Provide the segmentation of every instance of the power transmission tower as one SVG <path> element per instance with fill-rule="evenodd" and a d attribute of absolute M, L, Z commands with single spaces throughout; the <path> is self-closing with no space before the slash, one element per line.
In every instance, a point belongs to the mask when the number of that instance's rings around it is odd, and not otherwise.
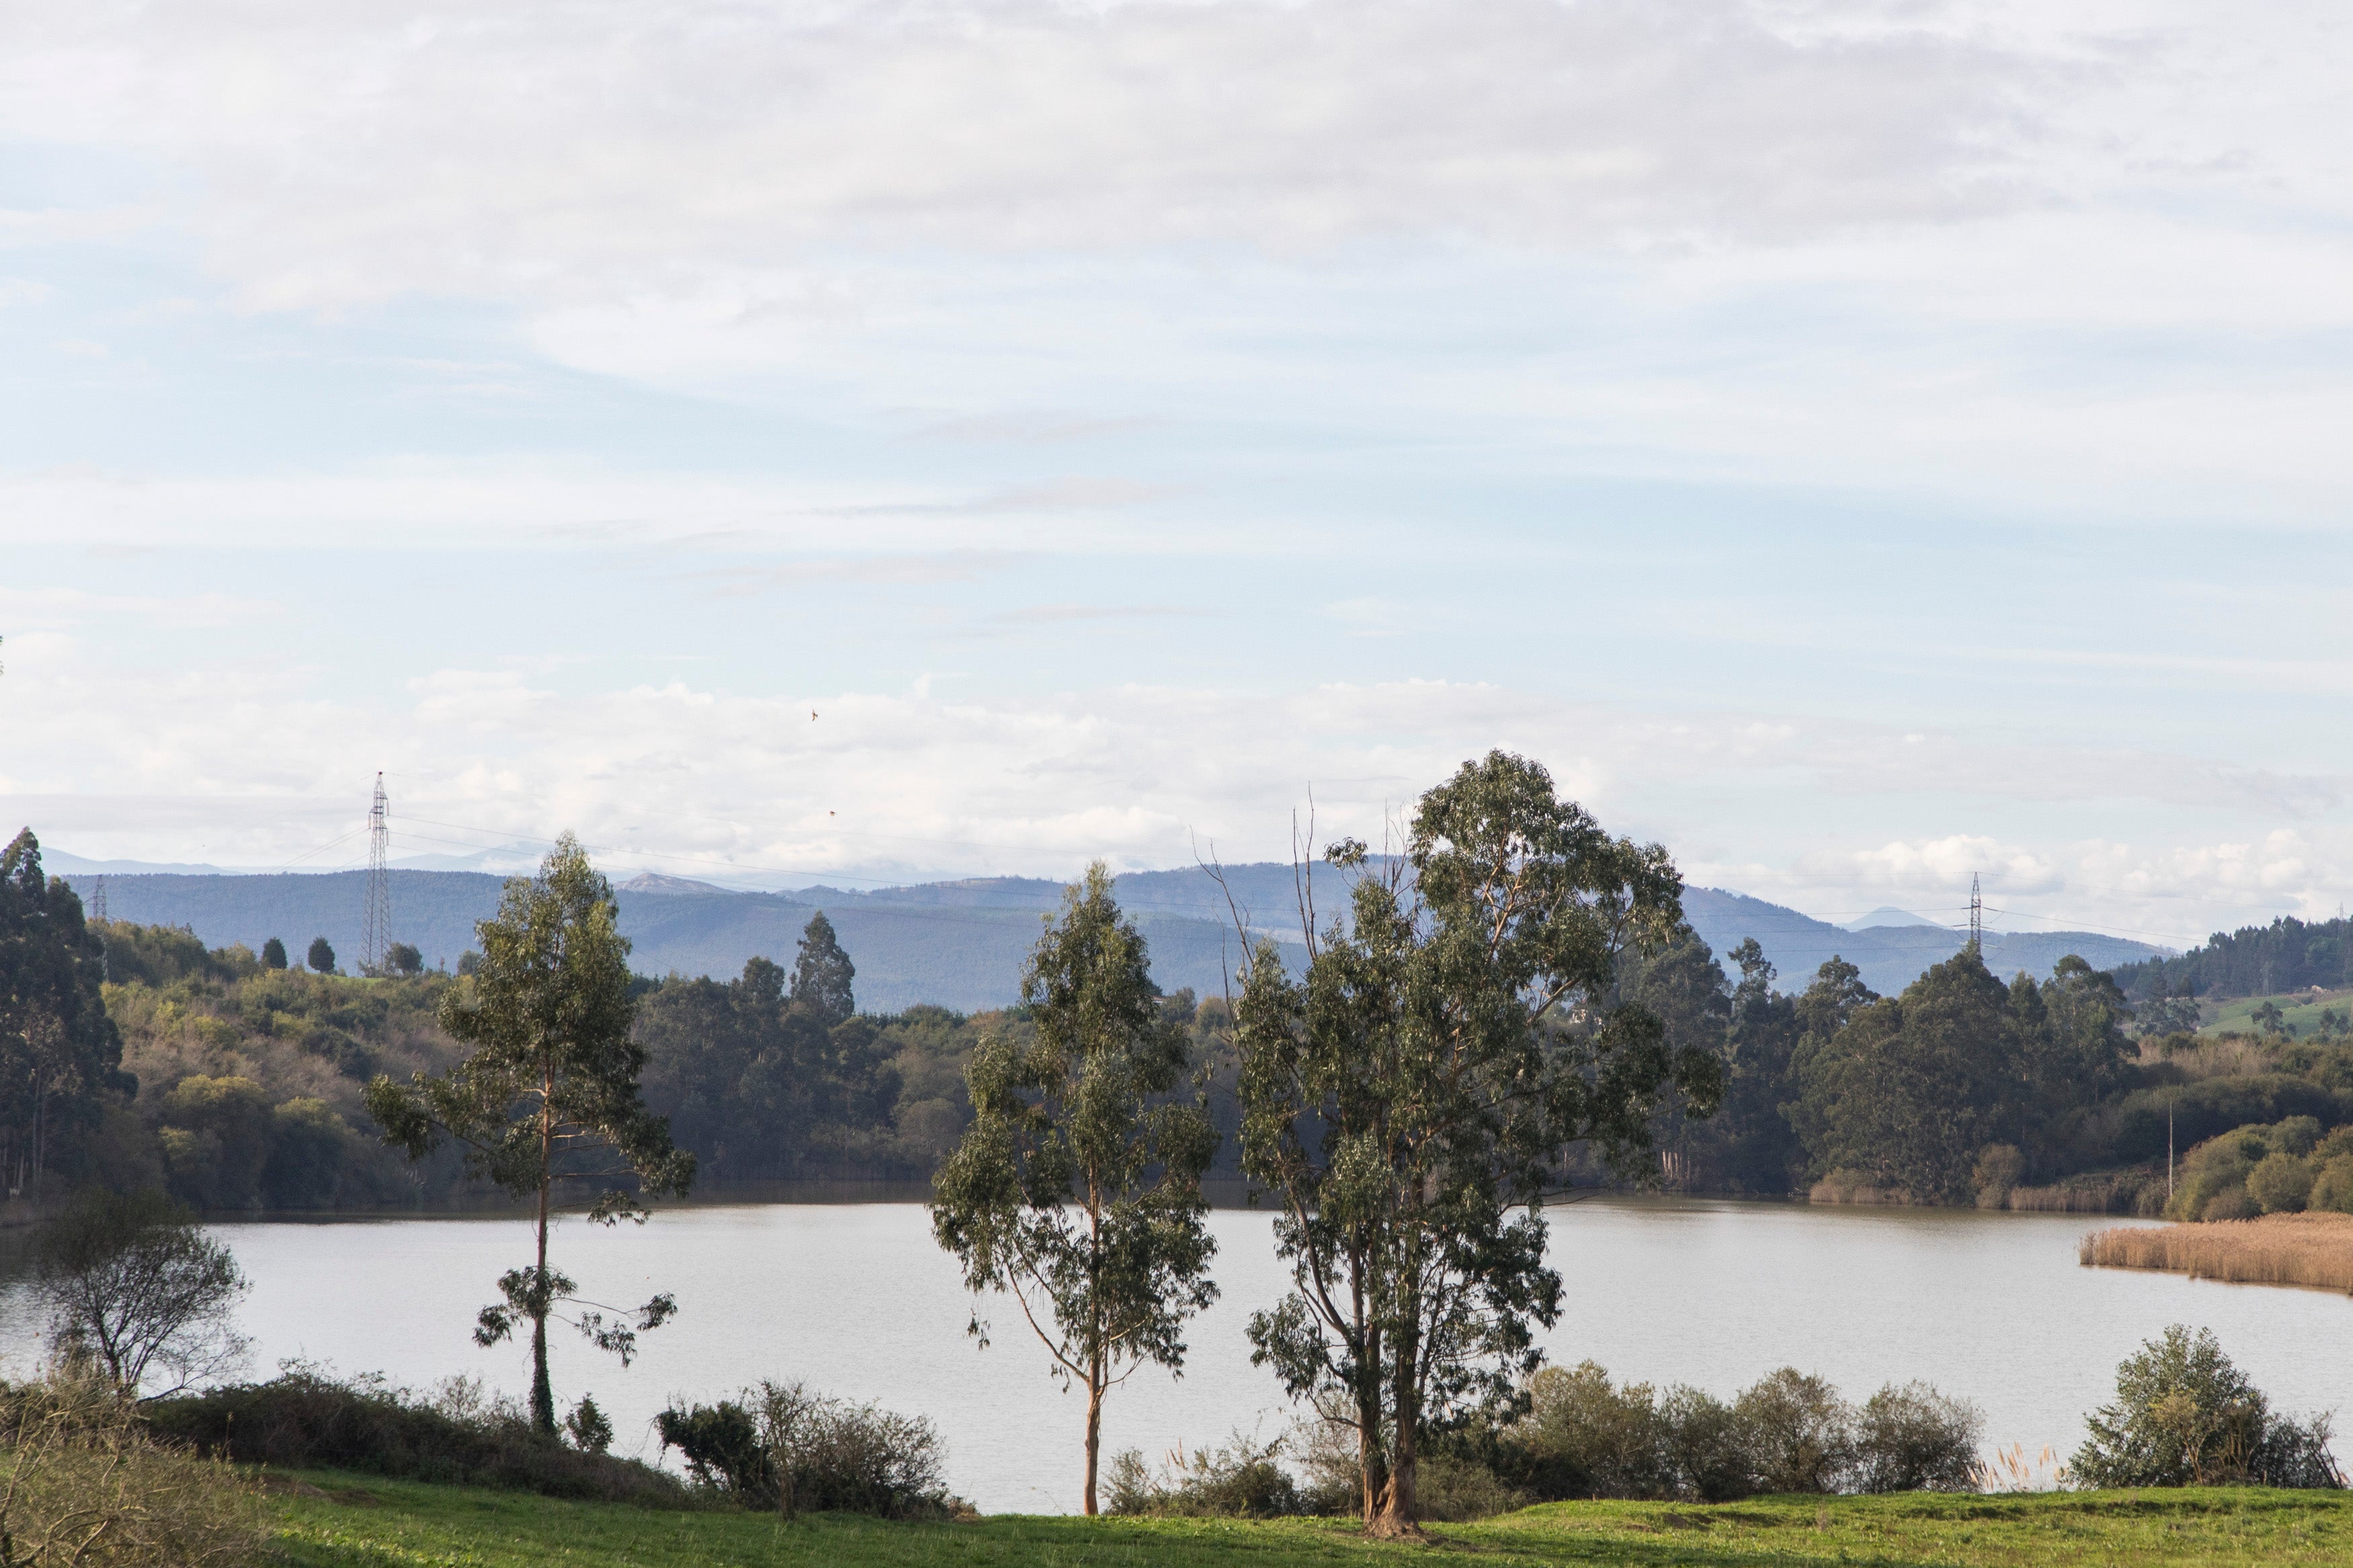
<path fill-rule="evenodd" d="M 375 973 L 385 963 L 390 944 L 390 909 L 388 878 L 388 805 L 381 771 L 376 778 L 369 817 L 370 846 L 362 943 L 363 973 Z"/>
<path fill-rule="evenodd" d="M 1973 872 L 1969 909 L 1969 948 L 1982 958 L 1982 900 L 1978 876 Z"/>

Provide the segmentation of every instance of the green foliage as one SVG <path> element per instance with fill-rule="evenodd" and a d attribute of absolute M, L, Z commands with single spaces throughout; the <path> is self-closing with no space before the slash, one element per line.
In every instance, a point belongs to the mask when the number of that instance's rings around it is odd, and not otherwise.
<path fill-rule="evenodd" d="M 260 963 L 264 968 L 281 971 L 289 967 L 288 954 L 282 941 L 274 935 L 266 940 L 260 957 Z"/>
<path fill-rule="evenodd" d="M 892 1115 L 902 1087 L 902 1074 L 890 1060 L 893 1033 L 873 1019 L 833 1015 L 836 998 L 822 1005 L 786 994 L 785 971 L 765 958 L 754 957 L 737 980 L 673 979 L 649 989 L 640 1001 L 636 1037 L 649 1056 L 644 1080 L 648 1107 L 668 1119 L 677 1142 L 698 1152 L 699 1169 L 719 1181 L 806 1175 L 862 1156 L 891 1158 Z M 818 916 L 802 947 L 832 938 L 816 931 Z M 965 1118 L 959 1105 L 950 1110 L 957 1131 Z M 928 1175 L 932 1161 L 925 1157 L 918 1171 Z"/>
<path fill-rule="evenodd" d="M 2232 933 L 2214 932 L 2205 943 L 2181 955 L 2118 967 L 2114 973 L 2124 990 L 2137 1000 L 2156 994 L 2160 980 L 2173 996 L 2190 992 L 2211 998 L 2256 996 L 2304 991 L 2315 985 L 2332 990 L 2353 983 L 2353 921 L 2341 918 L 2316 923 L 2282 916 L 2266 926 L 2243 927 Z"/>
<path fill-rule="evenodd" d="M 2303 1423 L 2272 1414 L 2266 1399 L 2223 1352 L 2211 1331 L 2174 1325 L 2117 1368 L 2117 1401 L 2086 1418 L 2091 1436 L 2071 1462 L 2077 1483 L 2095 1488 L 2257 1485 L 2290 1488 L 2337 1488 L 2343 1484 L 2328 1449 L 2331 1425 L 2325 1415 Z"/>
<path fill-rule="evenodd" d="M 121 1040 L 102 1003 L 103 947 L 97 934 L 85 925 L 79 900 L 63 880 L 43 875 L 38 840 L 26 827 L 0 854 L 0 1197 L 47 1194 L 52 1173 L 69 1181 L 100 1175 L 107 1112 L 136 1090 L 136 1081 L 121 1070 Z"/>
<path fill-rule="evenodd" d="M 333 948 L 325 936 L 320 935 L 313 938 L 307 951 L 306 962 L 310 969 L 320 974 L 334 973 L 337 961 Z"/>
<path fill-rule="evenodd" d="M 584 1452 L 602 1455 L 608 1450 L 614 1435 L 611 1424 L 591 1395 L 584 1394 L 572 1412 L 565 1416 L 564 1426 L 565 1433 L 575 1447 Z"/>
<path fill-rule="evenodd" d="M 1108 1471 L 1106 1513 L 1129 1516 L 1271 1519 L 1303 1512 L 1303 1498 L 1295 1481 L 1278 1461 L 1283 1442 L 1279 1438 L 1266 1443 L 1237 1431 L 1227 1445 L 1172 1454 L 1156 1472 L 1145 1463 L 1139 1449 L 1126 1448 L 1114 1456 Z"/>
<path fill-rule="evenodd" d="M 828 1029 L 850 1018 L 856 1011 L 853 986 L 856 970 L 846 952 L 840 947 L 830 921 L 821 910 L 808 921 L 799 943 L 791 982 L 790 999 L 815 1016 Z"/>
<path fill-rule="evenodd" d="M 617 1320 L 573 1295 L 574 1282 L 547 1264 L 548 1220 L 552 1189 L 564 1180 L 605 1184 L 586 1217 L 602 1224 L 648 1217 L 639 1193 L 685 1193 L 693 1177 L 693 1156 L 673 1147 L 666 1124 L 643 1105 L 638 1080 L 646 1053 L 630 1034 L 635 1005 L 612 892 L 575 839 L 565 835 L 534 878 L 508 882 L 498 918 L 477 925 L 483 958 L 475 973 L 442 995 L 442 1027 L 474 1051 L 445 1074 L 419 1074 L 406 1087 L 381 1076 L 369 1086 L 367 1103 L 388 1142 L 422 1159 L 447 1137 L 465 1145 L 469 1167 L 514 1195 L 538 1199 L 537 1251 L 533 1264 L 501 1276 L 501 1301 L 481 1310 L 475 1338 L 487 1347 L 527 1323 L 532 1330 L 533 1419 L 539 1431 L 552 1436 L 556 1426 L 544 1345 L 549 1317 L 571 1322 L 587 1340 L 629 1362 L 638 1334 L 659 1326 L 676 1309 L 664 1294 Z"/>
<path fill-rule="evenodd" d="M 818 1394 L 800 1384 L 765 1382 L 736 1398 L 705 1405 L 675 1403 L 656 1417 L 663 1448 L 678 1448 L 697 1485 L 741 1506 L 783 1512 L 851 1512 L 893 1519 L 929 1519 L 951 1516 L 962 1507 L 944 1490 L 944 1447 L 931 1422 Z"/>
<path fill-rule="evenodd" d="M 1666 946 L 1680 927 L 1680 882 L 1662 849 L 1610 838 L 1533 763 L 1495 752 L 1420 798 L 1404 859 L 1368 875 L 1363 846 L 1349 841 L 1326 854 L 1353 880 L 1349 921 L 1308 931 L 1308 973 L 1294 982 L 1271 941 L 1252 952 L 1237 1009 L 1245 1171 L 1281 1201 L 1276 1246 L 1293 1271 L 1293 1293 L 1250 1323 L 1255 1362 L 1272 1367 L 1292 1395 L 1356 1428 L 1366 1522 L 1389 1534 L 1412 1529 L 1419 1440 L 1425 1424 L 1508 1391 L 1536 1360 L 1530 1326 L 1556 1321 L 1561 1284 L 1544 1260 L 1546 1228 L 1536 1205 L 1573 1142 L 1585 1139 L 1621 1168 L 1637 1169 L 1650 1151 L 1653 1110 L 1676 1092 L 1704 1114 L 1721 1088 L 1717 1054 L 1701 1046 L 1671 1047 L 1659 1019 L 1638 1003 L 1608 1004 L 1621 951 Z"/>
<path fill-rule="evenodd" d="M 1076 1379 L 1087 1393 L 1085 1511 L 1096 1512 L 1101 1404 L 1105 1391 L 1144 1364 L 1182 1367 L 1184 1321 L 1216 1298 L 1206 1270 L 1216 1246 L 1206 1231 L 1200 1179 L 1214 1152 L 1217 1136 L 1198 1098 L 1180 1095 L 1188 1063 L 1187 1035 L 1160 1009 L 1144 939 L 1112 899 L 1109 871 L 1099 862 L 1072 888 L 1033 952 L 1020 992 L 1032 1032 L 1027 1040 L 1006 1035 L 985 1040 L 968 1069 L 975 1121 L 936 1177 L 932 1209 L 935 1238 L 957 1258 L 969 1289 L 1010 1293 L 1066 1380 Z M 987 1341 L 976 1315 L 971 1331 Z"/>
<path fill-rule="evenodd" d="M 1691 1387 L 1614 1386 L 1603 1368 L 1588 1361 L 1573 1369 L 1545 1368 L 1531 1380 L 1527 1412 L 1511 1422 L 1470 1423 L 1447 1440 L 1453 1453 L 1537 1500 L 1615 1497 L 1726 1501 L 1755 1494 L 1973 1489 L 1982 1418 L 1974 1407 L 1919 1383 L 1883 1387 L 1858 1412 L 1823 1380 L 1783 1367 L 1727 1403 Z"/>
<path fill-rule="evenodd" d="M 2004 987 L 1971 947 L 1929 970 L 1895 999 L 1872 998 L 1854 984 L 1850 965 L 1827 963 L 1799 1011 L 1813 1017 L 1792 1061 L 1796 1097 L 1787 1109 L 1817 1173 L 1848 1172 L 1871 1186 L 1902 1193 L 1917 1203 L 1968 1204 L 1990 1186 L 2003 1194 L 2033 1168 L 2063 1165 L 2057 1151 L 2070 1121 L 2130 1080 L 2130 1048 L 2122 1029 L 2128 1012 L 2115 984 L 2076 957 L 2063 958 L 2045 984 L 2022 975 Z M 2017 1163 L 1988 1153 L 1997 1145 L 2021 1151 Z"/>
<path fill-rule="evenodd" d="M 2327 1209 L 2353 1201 L 2353 1128 L 2341 1128 L 2323 1137 L 2317 1119 L 2294 1116 L 2274 1124 L 2249 1124 L 2191 1147 L 2179 1162 L 2174 1195 L 2165 1209 L 2166 1217 L 2179 1221 L 2251 1217 L 2258 1213 L 2299 1212 L 2308 1205 Z M 2324 1186 L 2322 1177 L 2340 1160 L 2349 1163 Z"/>
<path fill-rule="evenodd" d="M 413 944 L 395 942 L 385 952 L 385 968 L 387 973 L 404 976 L 413 976 L 422 972 L 424 966 L 422 952 Z"/>
<path fill-rule="evenodd" d="M 311 1366 L 297 1364 L 268 1382 L 238 1384 L 155 1401 L 143 1408 L 150 1426 L 164 1441 L 223 1458 L 280 1471 L 326 1467 L 448 1484 L 480 1485 L 564 1498 L 620 1501 L 650 1508 L 679 1509 L 691 1501 L 680 1481 L 658 1469 L 578 1445 L 567 1447 L 536 1431 L 523 1412 L 507 1402 L 485 1399 L 478 1384 L 453 1378 L 431 1396 L 390 1385 L 379 1375 L 338 1380 Z"/>

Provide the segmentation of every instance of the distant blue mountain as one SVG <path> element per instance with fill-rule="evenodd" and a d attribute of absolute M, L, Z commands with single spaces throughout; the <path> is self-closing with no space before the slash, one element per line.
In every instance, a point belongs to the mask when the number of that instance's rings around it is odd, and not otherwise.
<path fill-rule="evenodd" d="M 617 889 L 622 929 L 634 942 L 633 964 L 640 973 L 733 975 L 754 954 L 789 963 L 802 927 L 822 908 L 858 968 L 858 1000 L 870 1010 L 894 1011 L 925 1001 L 967 1011 L 1014 1001 L 1023 962 L 1064 889 L 1054 880 L 1002 877 L 849 892 L 818 886 L 783 894 L 734 892 L 679 878 L 643 876 Z M 1251 936 L 1274 935 L 1291 963 L 1303 963 L 1302 908 L 1312 904 L 1319 928 L 1345 912 L 1346 881 L 1327 867 L 1303 884 L 1285 863 L 1223 867 L 1218 878 L 1198 868 L 1121 875 L 1114 889 L 1150 942 L 1155 976 L 1164 988 L 1218 994 L 1242 956 L 1237 918 Z M 297 955 L 324 934 L 350 969 L 358 957 L 364 872 L 253 875 L 109 873 L 108 912 L 115 919 L 189 928 L 210 946 L 241 942 L 256 950 L 275 934 Z M 1737 892 L 1693 887 L 1684 892 L 1686 918 L 1720 957 L 1752 935 L 1777 968 L 1781 989 L 1798 990 L 1834 954 L 1856 964 L 1873 989 L 1890 994 L 1962 946 L 1964 934 L 1935 925 L 1883 925 L 1853 931 Z M 473 924 L 496 912 L 501 879 L 475 872 L 397 869 L 389 873 L 395 938 L 419 946 L 428 964 L 450 963 L 474 944 Z M 2092 933 L 1988 933 L 1984 955 L 1997 973 L 2043 973 L 2070 952 L 2103 969 L 2156 955 L 2153 946 Z M 92 877 L 69 866 L 64 874 L 87 898 Z"/>

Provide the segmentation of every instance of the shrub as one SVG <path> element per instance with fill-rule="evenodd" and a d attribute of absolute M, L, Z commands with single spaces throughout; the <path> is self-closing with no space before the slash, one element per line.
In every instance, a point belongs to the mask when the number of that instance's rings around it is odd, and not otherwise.
<path fill-rule="evenodd" d="M 14 1568 L 63 1568 L 67 1563 L 130 1568 L 225 1568 L 259 1562 L 264 1542 L 250 1487 L 224 1463 L 156 1444 L 135 1407 L 86 1363 L 63 1366 L 36 1384 L 0 1387 L 0 1557 Z"/>
<path fill-rule="evenodd" d="M 290 1363 L 277 1379 L 153 1402 L 144 1410 L 157 1436 L 236 1462 L 290 1468 L 340 1468 L 443 1483 L 492 1486 L 566 1498 L 628 1501 L 653 1507 L 685 1507 L 691 1499 L 676 1479 L 644 1464 L 565 1446 L 534 1433 L 523 1413 L 508 1404 L 483 1400 L 479 1385 L 454 1379 L 435 1401 L 387 1385 L 380 1376 L 337 1381 L 315 1367 Z"/>
<path fill-rule="evenodd" d="M 2338 1155 L 2320 1166 L 2307 1199 L 2308 1208 L 2337 1213 L 2353 1213 L 2353 1155 Z"/>
<path fill-rule="evenodd" d="M 1440 1449 L 1427 1456 L 1420 1463 L 1417 1478 L 1416 1510 L 1418 1518 L 1442 1522 L 1467 1522 L 1521 1509 L 1538 1500 L 1527 1492 L 1512 1488 L 1487 1467 Z"/>
<path fill-rule="evenodd" d="M 1661 1402 L 1660 1410 L 1670 1495 L 1711 1502 L 1734 1500 L 1753 1492 L 1756 1467 L 1747 1446 L 1747 1434 L 1733 1407 L 1700 1390 L 1678 1384 Z"/>
<path fill-rule="evenodd" d="M 1852 1409 L 1826 1381 L 1786 1367 L 1769 1374 L 1738 1398 L 1732 1410 L 1749 1459 L 1757 1490 L 1778 1493 L 1828 1493 L 1841 1490 L 1855 1459 Z"/>
<path fill-rule="evenodd" d="M 711 1406 L 673 1405 L 656 1418 L 664 1448 L 679 1447 L 697 1482 L 746 1507 L 773 1508 L 788 1515 L 800 1511 L 847 1511 L 892 1518 L 944 1517 L 961 1511 L 964 1506 L 945 1492 L 943 1476 L 944 1447 L 930 1421 L 816 1394 L 801 1384 L 765 1382 L 735 1400 L 723 1400 Z"/>
<path fill-rule="evenodd" d="M 2306 1205 L 2319 1172 L 2331 1159 L 2353 1154 L 2353 1134 L 2342 1130 L 2323 1140 L 2317 1118 L 2298 1114 L 2270 1124 L 2248 1123 L 2194 1145 L 2182 1159 L 2175 1194 L 2164 1210 L 2165 1217 L 2184 1222 L 2252 1218 L 2264 1212 L 2294 1212 Z"/>
<path fill-rule="evenodd" d="M 1865 1493 L 1883 1493 L 1916 1490 L 1968 1491 L 1978 1488 L 1978 1448 L 1983 1424 L 1982 1415 L 1972 1404 L 1943 1395 L 1926 1383 L 1915 1382 L 1902 1386 L 1885 1385 L 1862 1406 L 1854 1423 L 1854 1488 Z"/>
<path fill-rule="evenodd" d="M 1113 1456 L 1109 1477 L 1110 1513 L 1131 1515 L 1195 1516 L 1266 1519 L 1304 1512 L 1303 1496 L 1294 1479 L 1275 1462 L 1282 1439 L 1262 1444 L 1237 1431 L 1226 1447 L 1174 1454 L 1155 1475 L 1134 1447 Z"/>
<path fill-rule="evenodd" d="M 2224 1354 L 2211 1331 L 2174 1325 L 2119 1365 L 2116 1401 L 2086 1419 L 2092 1435 L 2072 1461 L 2073 1473 L 2080 1483 L 2094 1488 L 2256 1484 L 2302 1488 L 2336 1487 L 2343 1484 L 2328 1449 L 2329 1424 L 2325 1415 L 2303 1423 L 2273 1415 L 2263 1396 Z"/>
<path fill-rule="evenodd" d="M 2021 1182 L 2024 1173 L 2024 1161 L 2021 1151 L 2013 1144 L 1988 1144 L 1978 1156 L 1971 1173 L 1978 1207 L 1999 1208 L 2005 1206 L 2011 1192 Z"/>
<path fill-rule="evenodd" d="M 1975 1407 L 1920 1383 L 1883 1387 L 1857 1413 L 1825 1381 L 1786 1368 L 1768 1375 L 1729 1405 L 1701 1390 L 1678 1385 L 1660 1395 L 1645 1384 L 1613 1387 L 1604 1369 L 1589 1362 L 1572 1369 L 1546 1368 L 1530 1381 L 1527 1413 L 1510 1424 L 1472 1423 L 1443 1438 L 1438 1452 L 1451 1464 L 1482 1466 L 1503 1491 L 1524 1493 L 1534 1500 L 1600 1497 L 1729 1501 L 1760 1490 L 1786 1492 L 1963 1490 L 1971 1487 L 1982 1418 Z"/>
<path fill-rule="evenodd" d="M 1614 1389 L 1604 1369 L 1589 1360 L 1573 1369 L 1544 1368 L 1530 1380 L 1530 1412 L 1519 1425 L 1522 1444 L 1537 1460 L 1521 1479 L 1548 1498 L 1577 1497 L 1652 1498 L 1675 1496 L 1677 1490 L 1669 1439 L 1669 1423 L 1647 1384 Z"/>
<path fill-rule="evenodd" d="M 2300 1212 L 2306 1207 L 2317 1174 L 2308 1161 L 2284 1150 L 2275 1150 L 2254 1165 L 2247 1177 L 2247 1192 L 2263 1213 Z"/>

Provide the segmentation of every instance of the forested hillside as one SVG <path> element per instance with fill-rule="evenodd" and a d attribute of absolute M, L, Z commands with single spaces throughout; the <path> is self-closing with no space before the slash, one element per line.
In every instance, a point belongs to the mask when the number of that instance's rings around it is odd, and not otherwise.
<path fill-rule="evenodd" d="M 2047 976 L 2000 978 L 1967 948 L 1891 996 L 1878 995 L 1851 964 L 1832 960 L 1788 992 L 1759 949 L 1746 943 L 1729 955 L 1743 978 L 1728 985 L 1705 942 L 1687 928 L 1678 944 L 1623 967 L 1619 998 L 1641 1003 L 1665 1022 L 1668 1042 L 1720 1048 L 1726 1065 L 1725 1104 L 1712 1120 L 1663 1121 L 1657 1130 L 1662 1181 L 1690 1190 L 1763 1193 L 1817 1191 L 1823 1196 L 1934 1203 L 2128 1209 L 2161 1201 L 2168 1131 L 2179 1150 L 2244 1126 L 2309 1116 L 2324 1130 L 2353 1121 L 2353 1042 L 2279 1036 L 2214 1038 L 2143 1027 L 2118 985 L 2078 958 L 2063 958 Z"/>
<path fill-rule="evenodd" d="M 2232 933 L 2215 932 L 2205 943 L 2180 955 L 2153 958 L 2115 969 L 2118 983 L 2133 999 L 2188 994 L 2208 999 L 2271 995 L 2314 987 L 2332 991 L 2353 984 L 2353 921 L 2342 917 L 2317 923 L 2283 916 L 2267 925 L 2243 927 Z"/>
<path fill-rule="evenodd" d="M 2073 956 L 2040 977 L 2002 977 L 1966 949 L 1890 995 L 1878 994 L 1858 964 L 1833 957 L 1790 986 L 1754 937 L 1721 954 L 1687 921 L 1671 946 L 1625 961 L 1612 1004 L 1640 1004 L 1663 1019 L 1668 1045 L 1716 1052 L 1725 1064 L 1726 1100 L 1713 1119 L 1661 1118 L 1653 1179 L 1673 1188 L 1765 1194 L 1823 1188 L 1934 1203 L 1975 1202 L 2142 1166 L 2162 1156 L 2168 1113 L 2180 1146 L 2245 1125 L 2310 1116 L 2323 1130 L 2353 1121 L 2353 1047 L 2253 1036 L 2215 1044 L 2146 1029 L 2113 981 Z M 361 1100 L 369 1079 L 443 1068 L 456 1054 L 436 1015 L 459 976 L 438 972 L 354 978 L 132 921 L 85 923 L 71 889 L 42 876 L 29 834 L 8 852 L 5 952 L 16 1014 L 37 1021 L 0 1039 L 8 1091 L 0 1140 L 15 1193 L 51 1184 L 156 1184 L 206 1210 L 459 1203 L 480 1195 L 449 1151 L 415 1166 L 382 1148 Z M 639 890 L 688 920 L 707 904 L 760 904 L 774 917 L 762 951 L 723 977 L 670 973 L 637 981 L 637 1037 L 646 1049 L 645 1096 L 701 1164 L 702 1189 L 809 1177 L 925 1179 L 970 1120 L 963 1069 L 985 1033 L 1029 1026 L 1018 1012 L 922 1006 L 867 1010 L 866 960 L 852 925 L 783 901 Z M 1238 1114 L 1225 999 L 1175 987 L 1163 1005 L 1190 1031 L 1230 1173 Z M 1047 887 L 991 882 L 926 889 L 962 907 L 874 898 L 860 911 L 997 918 L 1028 939 L 1001 954 L 1005 991 L 1015 990 L 1037 916 L 1021 906 Z M 1190 883 L 1137 885 L 1164 906 L 1138 916 L 1158 955 L 1155 920 L 1187 919 Z M 1285 869 L 1235 880 L 1256 924 L 1289 883 Z M 1580 1183 L 1620 1179 L 1587 1162 L 1566 1173 Z"/>

